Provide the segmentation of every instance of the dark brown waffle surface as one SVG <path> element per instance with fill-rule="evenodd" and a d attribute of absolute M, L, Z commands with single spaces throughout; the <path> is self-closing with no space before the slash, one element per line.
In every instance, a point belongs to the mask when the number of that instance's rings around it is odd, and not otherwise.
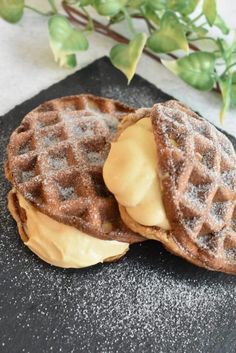
<path fill-rule="evenodd" d="M 81 95 L 56 99 L 42 104 L 26 116 L 19 127 L 11 135 L 7 151 L 6 175 L 15 188 L 19 192 L 40 211 L 58 221 L 75 227 L 82 231 L 102 239 L 111 239 L 133 243 L 143 239 L 127 228 L 120 219 L 118 208 L 114 198 L 107 189 L 102 179 L 102 167 L 109 150 L 111 141 L 118 125 L 124 115 L 134 110 L 117 101 L 88 95 Z"/>
<path fill-rule="evenodd" d="M 221 269 L 231 272 L 236 272 L 236 161 L 236 157 L 234 149 L 230 141 L 210 124 L 187 108 L 175 101 L 171 101 L 164 104 L 155 106 L 152 110 L 152 117 L 155 138 L 157 143 L 161 173 L 163 178 L 163 197 L 168 218 L 171 222 L 172 234 L 179 245 L 183 247 L 189 255 L 196 258 L 207 266 L 217 269 Z"/>
<path fill-rule="evenodd" d="M 165 232 L 157 227 L 145 227 L 133 221 L 121 205 L 120 209 L 122 218 L 130 228 L 149 238 L 160 240 L 172 252 L 183 257 L 196 264 L 210 269 L 236 273 L 236 158 L 235 151 L 230 141 L 212 125 L 182 104 L 176 101 L 169 101 L 154 106 L 151 111 L 151 116 L 157 148 L 159 169 L 163 190 L 163 199 L 167 215 L 171 225 L 171 232 Z M 143 117 L 142 111 L 128 115 L 125 120 L 126 126 L 135 122 Z"/>

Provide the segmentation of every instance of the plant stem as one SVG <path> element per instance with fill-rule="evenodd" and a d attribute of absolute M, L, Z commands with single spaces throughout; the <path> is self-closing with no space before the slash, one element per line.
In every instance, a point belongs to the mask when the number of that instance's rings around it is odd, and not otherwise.
<path fill-rule="evenodd" d="M 152 34 L 152 26 L 149 20 L 147 19 L 145 19 L 146 24 L 150 35 Z"/>
<path fill-rule="evenodd" d="M 129 39 L 114 31 L 108 26 L 106 26 L 100 23 L 96 20 L 93 20 L 94 26 L 95 31 L 99 33 L 109 37 L 118 42 L 123 44 L 127 44 L 129 43 Z M 79 24 L 82 26 L 86 26 L 86 23 L 75 17 L 74 14 L 81 17 L 84 20 L 88 19 L 85 15 L 78 10 L 70 6 L 63 1 L 62 5 L 64 10 L 65 10 L 68 15 L 69 19 L 70 19 L 74 22 Z M 161 64 L 161 60 L 157 56 L 146 49 L 144 49 L 145 54 L 152 58 Z"/>
<path fill-rule="evenodd" d="M 110 28 L 110 25 L 104 25 L 98 21 L 94 19 L 93 18 L 94 28 L 96 32 L 108 37 L 120 43 L 127 44 L 129 43 L 129 39 L 118 33 Z M 69 5 L 64 1 L 62 3 L 63 10 L 64 9 L 68 16 L 68 19 L 84 27 L 86 27 L 88 22 L 88 17 L 82 12 Z M 150 57 L 154 60 L 160 63 L 161 63 L 161 59 L 155 54 L 151 52 L 146 48 L 143 51 L 146 55 Z M 174 59 L 178 59 L 178 57 L 172 53 L 168 53 L 167 55 Z M 200 51 L 198 50 L 200 49 L 195 46 L 190 44 L 190 48 L 195 51 Z M 214 89 L 213 87 L 213 91 L 220 92 L 220 89 L 218 83 Z"/>
<path fill-rule="evenodd" d="M 214 42 L 215 44 L 216 40 L 214 38 L 208 37 L 201 37 L 197 38 L 192 38 L 194 39 L 189 38 L 188 37 L 189 41 L 194 42 L 192 41 L 206 40 L 210 40 Z"/>
<path fill-rule="evenodd" d="M 58 12 L 57 8 L 55 4 L 55 0 L 48 0 L 49 3 L 51 7 L 53 13 L 55 14 L 59 13 Z"/>
<path fill-rule="evenodd" d="M 223 76 L 234 66 L 236 65 L 236 62 L 233 63 L 226 68 L 222 75 Z"/>
<path fill-rule="evenodd" d="M 124 8 L 123 7 L 123 12 L 127 21 L 128 25 L 129 28 L 132 34 L 136 34 L 136 32 L 133 25 L 129 12 Z"/>
<path fill-rule="evenodd" d="M 196 46 L 192 44 L 189 43 L 189 47 L 194 51 L 199 51 L 200 49 Z"/>
<path fill-rule="evenodd" d="M 44 16 L 50 16 L 54 13 L 50 12 L 45 13 L 35 8 L 28 5 L 24 5 L 24 8 L 26 8 L 37 13 L 38 14 Z"/>
<path fill-rule="evenodd" d="M 217 81 L 216 86 L 217 87 L 213 88 L 214 91 L 220 94 L 221 92 L 220 87 L 218 82 Z"/>
<path fill-rule="evenodd" d="M 198 21 L 203 15 L 203 13 L 201 13 L 191 21 L 192 24 Z"/>
<path fill-rule="evenodd" d="M 141 15 L 132 16 L 137 19 L 141 19 L 145 21 L 148 31 L 150 35 L 153 33 L 151 32 L 156 30 L 156 29 L 149 20 L 150 19 L 146 18 L 144 12 L 142 8 L 140 8 Z"/>

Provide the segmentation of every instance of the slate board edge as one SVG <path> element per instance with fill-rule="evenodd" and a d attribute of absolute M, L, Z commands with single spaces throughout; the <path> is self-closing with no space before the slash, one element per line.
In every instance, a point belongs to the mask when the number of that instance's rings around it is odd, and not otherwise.
<path fill-rule="evenodd" d="M 106 56 L 104 56 L 97 59 L 86 66 L 67 76 L 63 79 L 41 90 L 40 92 L 26 100 L 18 104 L 10 110 L 2 115 L 1 114 L 0 119 L 2 119 L 7 116 L 15 113 L 15 111 L 19 110 L 19 108 L 27 106 L 33 101 L 44 94 L 49 88 L 52 89 L 57 86 L 58 83 L 62 83 L 72 78 L 77 76 L 77 74 L 89 69 L 89 67 L 101 61 L 102 60 L 106 62 L 110 62 L 109 58 Z M 148 81 L 150 86 L 153 86 L 154 89 L 158 88 L 158 90 L 164 94 L 169 99 L 174 99 L 178 100 L 176 98 L 163 91 L 156 86 L 150 82 Z M 231 139 L 235 139 L 235 137 L 222 129 L 217 127 L 217 128 L 225 134 Z M 146 81 L 148 80 L 144 79 L 141 75 L 135 74 L 135 77 L 137 77 L 141 80 Z M 66 92 L 65 91 L 65 96 L 67 96 Z M 23 115 L 22 118 L 24 117 Z"/>

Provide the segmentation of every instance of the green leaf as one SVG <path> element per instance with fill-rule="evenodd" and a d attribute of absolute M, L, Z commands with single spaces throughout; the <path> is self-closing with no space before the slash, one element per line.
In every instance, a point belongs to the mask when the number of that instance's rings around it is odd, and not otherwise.
<path fill-rule="evenodd" d="M 144 7 L 144 9 L 145 17 L 156 25 L 159 26 L 160 26 L 160 19 L 156 12 L 152 7 L 148 6 Z"/>
<path fill-rule="evenodd" d="M 88 42 L 86 38 L 82 32 L 77 29 L 72 27 L 71 23 L 65 17 L 61 15 L 53 15 L 49 20 L 49 35 L 55 46 L 59 49 L 64 51 L 68 53 L 73 53 L 80 50 L 88 50 Z"/>
<path fill-rule="evenodd" d="M 167 11 L 161 19 L 160 30 L 153 33 L 149 38 L 147 44 L 149 48 L 158 53 L 166 53 L 171 52 L 178 49 L 181 49 L 188 52 L 189 48 L 187 39 L 186 38 L 185 33 L 179 21 L 177 16 L 171 11 Z"/>
<path fill-rule="evenodd" d="M 111 24 L 118 23 L 124 20 L 125 19 L 125 15 L 124 12 L 120 12 L 114 16 L 110 17 L 109 23 Z"/>
<path fill-rule="evenodd" d="M 232 76 L 230 76 L 224 79 L 223 78 L 219 80 L 219 84 L 222 96 L 222 100 L 223 100 L 221 109 L 220 114 L 220 121 L 222 124 L 224 120 L 225 112 L 227 112 L 229 108 L 231 103 L 232 86 Z"/>
<path fill-rule="evenodd" d="M 76 67 L 77 63 L 76 56 L 75 54 L 64 54 L 60 53 L 60 55 L 57 55 L 57 51 L 54 55 L 55 61 L 58 62 L 61 67 L 69 68 L 73 68 Z"/>
<path fill-rule="evenodd" d="M 166 8 L 166 0 L 147 0 L 147 5 L 151 7 L 152 9 L 157 10 L 162 10 Z"/>
<path fill-rule="evenodd" d="M 88 50 L 88 42 L 86 38 L 82 32 L 77 29 L 73 28 L 69 21 L 65 17 L 61 15 L 54 15 L 49 19 L 48 26 L 50 42 L 51 47 L 54 54 L 55 60 L 61 66 L 72 67 L 76 66 L 76 58 L 74 54 L 78 51 Z"/>
<path fill-rule="evenodd" d="M 23 15 L 24 5 L 24 0 L 0 0 L 0 17 L 1 17 L 8 22 L 12 23 L 16 23 L 17 22 L 21 19 Z"/>
<path fill-rule="evenodd" d="M 93 0 L 80 0 L 80 6 L 84 7 L 83 6 L 93 5 Z"/>
<path fill-rule="evenodd" d="M 208 30 L 203 27 L 199 26 L 200 27 L 195 26 L 194 29 L 195 34 L 199 37 L 202 38 L 200 37 L 205 37 L 208 32 Z"/>
<path fill-rule="evenodd" d="M 194 12 L 199 2 L 199 0 L 187 0 L 189 1 L 185 1 L 185 5 L 183 7 L 180 12 L 184 15 L 186 16 Z"/>
<path fill-rule="evenodd" d="M 216 44 L 217 44 L 220 51 L 221 55 L 225 62 L 230 62 L 233 54 L 236 49 L 236 39 L 235 39 L 230 43 L 227 41 L 221 38 L 219 38 L 216 40 Z"/>
<path fill-rule="evenodd" d="M 199 0 L 167 0 L 167 8 L 172 10 L 175 11 L 182 13 L 183 15 L 187 15 L 193 12 L 196 8 L 199 2 Z"/>
<path fill-rule="evenodd" d="M 95 0 L 65 0 L 62 2 L 66 2 L 64 3 L 74 6 L 78 6 L 85 7 L 83 6 L 93 5 L 94 1 Z"/>
<path fill-rule="evenodd" d="M 217 15 L 215 21 L 214 20 L 214 25 L 220 29 L 222 33 L 226 35 L 229 34 L 229 29 L 225 22 L 221 17 L 222 16 Z"/>
<path fill-rule="evenodd" d="M 230 47 L 228 43 L 223 39 L 222 38 L 218 38 L 216 41 L 216 45 L 217 44 L 220 51 L 221 55 L 226 62 L 228 61 L 228 58 L 230 54 Z"/>
<path fill-rule="evenodd" d="M 129 84 L 134 75 L 136 70 L 137 65 L 141 56 L 142 52 L 146 42 L 147 37 L 145 33 L 139 33 L 127 44 L 120 44 L 116 45 L 111 49 L 110 53 L 110 57 L 112 64 L 124 73 L 128 79 Z"/>
<path fill-rule="evenodd" d="M 233 73 L 226 77 L 220 78 L 219 84 L 222 95 L 223 101 L 221 112 L 221 122 L 223 122 L 224 117 L 224 113 L 230 108 L 236 108 L 236 72 Z"/>
<path fill-rule="evenodd" d="M 213 25 L 215 21 L 217 16 L 216 1 L 217 0 L 204 0 L 203 7 L 203 12 L 210 26 L 212 26 Z"/>
<path fill-rule="evenodd" d="M 207 91 L 212 89 L 215 83 L 215 77 L 214 73 L 215 61 L 216 60 L 214 54 L 206 52 L 196 52 L 175 61 L 170 61 L 162 60 L 162 62 L 167 68 L 186 82 L 190 85 L 195 88 L 203 91 Z"/>
<path fill-rule="evenodd" d="M 112 16 L 116 15 L 119 11 L 121 11 L 127 2 L 127 0 L 94 0 L 94 5 L 98 13 L 103 16 Z"/>
<path fill-rule="evenodd" d="M 236 108 L 236 73 L 235 71 L 232 75 L 231 90 L 231 94 L 230 107 L 232 108 Z"/>
<path fill-rule="evenodd" d="M 134 8 L 135 9 L 139 8 L 144 5 L 146 4 L 147 0 L 130 0 L 129 2 L 128 0 L 128 5 L 130 8 Z"/>

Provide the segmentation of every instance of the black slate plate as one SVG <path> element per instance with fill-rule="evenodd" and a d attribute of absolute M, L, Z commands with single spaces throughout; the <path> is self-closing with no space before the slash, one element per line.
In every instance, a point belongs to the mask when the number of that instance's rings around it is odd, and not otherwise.
<path fill-rule="evenodd" d="M 4 151 L 11 132 L 19 123 L 25 114 L 43 101 L 57 97 L 85 92 L 120 99 L 129 104 L 136 106 L 150 106 L 155 102 L 171 98 L 137 75 L 130 86 L 126 86 L 126 81 L 122 74 L 112 67 L 107 58 L 102 58 L 91 65 L 56 84 L 15 108 L 0 119 L 1 170 L 0 175 L 1 194 L 0 203 L 0 352 L 19 353 L 77 352 L 100 353 L 157 353 L 182 353 L 186 352 L 199 353 L 236 353 L 236 277 L 204 270 L 191 265 L 167 253 L 159 243 L 150 241 L 133 247 L 125 258 L 117 263 L 99 265 L 83 270 L 63 270 L 52 267 L 44 263 L 26 249 L 18 238 L 16 227 L 6 208 L 6 196 L 9 186 L 4 179 L 3 172 Z M 231 136 L 232 141 L 236 147 L 236 140 Z"/>

